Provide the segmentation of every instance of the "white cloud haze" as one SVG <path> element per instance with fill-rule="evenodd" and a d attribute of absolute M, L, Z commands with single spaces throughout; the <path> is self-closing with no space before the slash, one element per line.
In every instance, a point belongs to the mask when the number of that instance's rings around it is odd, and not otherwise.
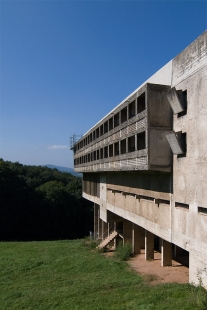
<path fill-rule="evenodd" d="M 70 147 L 66 145 L 51 145 L 47 147 L 49 148 L 47 149 L 52 150 L 63 149 L 67 149 Z"/>

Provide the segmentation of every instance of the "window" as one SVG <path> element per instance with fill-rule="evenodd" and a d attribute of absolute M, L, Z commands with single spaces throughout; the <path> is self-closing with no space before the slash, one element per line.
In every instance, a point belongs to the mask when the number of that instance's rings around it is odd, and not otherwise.
<path fill-rule="evenodd" d="M 112 130 L 113 128 L 113 118 L 112 116 L 109 120 L 109 130 Z"/>
<path fill-rule="evenodd" d="M 178 155 L 178 157 L 185 157 L 186 155 L 187 148 L 186 139 L 186 133 L 178 132 L 170 131 L 172 132 L 168 132 L 166 135 L 167 140 L 174 155 Z"/>
<path fill-rule="evenodd" d="M 109 157 L 112 157 L 113 155 L 113 144 L 109 145 Z"/>
<path fill-rule="evenodd" d="M 126 152 L 126 139 L 122 140 L 121 141 L 121 154 L 125 154 Z"/>
<path fill-rule="evenodd" d="M 95 151 L 97 152 L 97 160 L 99 160 L 99 150 Z"/>
<path fill-rule="evenodd" d="M 207 208 L 202 207 L 198 207 L 198 213 L 200 214 L 207 215 Z"/>
<path fill-rule="evenodd" d="M 107 120 L 104 124 L 104 133 L 107 133 L 108 131 L 108 122 Z"/>
<path fill-rule="evenodd" d="M 97 128 L 96 131 L 96 138 L 100 137 L 99 136 L 99 128 Z"/>
<path fill-rule="evenodd" d="M 132 136 L 128 138 L 128 152 L 134 152 L 135 150 L 135 136 Z"/>
<path fill-rule="evenodd" d="M 100 128 L 100 136 L 104 135 L 103 134 L 103 125 L 101 125 Z"/>
<path fill-rule="evenodd" d="M 114 128 L 118 126 L 119 126 L 119 113 L 118 113 L 114 115 Z"/>
<path fill-rule="evenodd" d="M 108 158 L 108 146 L 107 146 L 105 147 L 104 148 L 104 158 Z"/>
<path fill-rule="evenodd" d="M 100 151 L 100 159 L 103 159 L 103 148 L 101 148 Z"/>
<path fill-rule="evenodd" d="M 137 134 L 137 150 L 141 150 L 146 148 L 145 133 L 146 132 L 142 132 L 142 133 Z"/>
<path fill-rule="evenodd" d="M 93 159 L 95 162 L 96 158 L 96 151 L 94 151 L 93 154 Z"/>
<path fill-rule="evenodd" d="M 88 154 L 88 162 L 90 162 L 90 154 Z"/>
<path fill-rule="evenodd" d="M 140 113 L 145 110 L 146 106 L 145 105 L 145 93 L 144 93 L 138 97 L 137 100 L 137 113 Z"/>
<path fill-rule="evenodd" d="M 120 155 L 119 154 L 119 142 L 116 142 L 114 145 L 114 156 Z"/>
<path fill-rule="evenodd" d="M 121 123 L 125 122 L 127 119 L 127 107 L 125 107 L 125 108 L 121 110 Z"/>
<path fill-rule="evenodd" d="M 183 91 L 182 90 L 181 97 L 182 106 L 184 110 L 185 111 L 183 111 L 179 113 L 178 112 L 178 117 L 181 117 L 187 114 L 187 90 Z"/>
<path fill-rule="evenodd" d="M 189 210 L 189 205 L 187 204 L 176 202 L 175 201 L 175 206 L 176 208 L 180 208 L 185 210 Z"/>
<path fill-rule="evenodd" d="M 135 101 L 134 101 L 130 103 L 129 106 L 129 119 L 133 117 L 134 115 L 135 117 Z"/>

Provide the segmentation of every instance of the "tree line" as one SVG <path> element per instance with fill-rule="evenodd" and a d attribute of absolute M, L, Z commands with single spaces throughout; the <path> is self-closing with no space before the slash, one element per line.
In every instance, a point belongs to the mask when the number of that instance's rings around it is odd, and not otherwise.
<path fill-rule="evenodd" d="M 57 170 L 42 166 L 29 166 L 23 165 L 17 162 L 14 163 L 0 159 L 0 241 L 19 241 L 42 240 L 72 239 L 81 238 L 89 234 L 89 230 L 92 230 L 93 224 L 93 207 L 92 203 L 82 198 L 82 179 L 74 176 L 68 173 L 61 172 Z"/>

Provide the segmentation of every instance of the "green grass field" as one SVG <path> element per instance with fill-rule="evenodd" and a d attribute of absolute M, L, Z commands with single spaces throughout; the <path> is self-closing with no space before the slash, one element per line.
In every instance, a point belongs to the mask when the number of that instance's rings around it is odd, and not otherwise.
<path fill-rule="evenodd" d="M 122 262 L 112 258 L 107 258 L 93 250 L 82 240 L 69 241 L 42 242 L 5 242 L 0 243 L 0 309 L 35 309 L 69 309 L 73 310 L 78 309 L 85 310 L 106 309 L 113 309 L 124 310 L 128 309 L 147 310 L 160 310 L 207 309 L 207 301 L 206 292 L 200 287 L 195 287 L 188 284 L 184 285 L 176 284 L 168 284 L 156 286 L 151 286 L 144 282 L 142 278 L 130 270 L 126 262 Z"/>

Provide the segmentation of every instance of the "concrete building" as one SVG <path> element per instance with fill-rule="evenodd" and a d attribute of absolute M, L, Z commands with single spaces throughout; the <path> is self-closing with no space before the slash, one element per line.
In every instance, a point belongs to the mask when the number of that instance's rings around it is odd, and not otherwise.
<path fill-rule="evenodd" d="M 207 287 L 207 30 L 195 41 L 146 81 L 95 125 L 79 140 L 73 146 L 75 171 L 83 173 L 83 196 L 94 203 L 94 232 L 102 239 L 106 239 L 105 244 L 115 237 L 120 233 L 124 240 L 132 242 L 134 253 L 139 253 L 141 248 L 145 248 L 145 259 L 153 259 L 155 247 L 161 254 L 161 266 L 171 265 L 173 257 L 185 254 L 189 255 L 189 282 L 197 283 L 201 279 L 204 286 Z"/>

